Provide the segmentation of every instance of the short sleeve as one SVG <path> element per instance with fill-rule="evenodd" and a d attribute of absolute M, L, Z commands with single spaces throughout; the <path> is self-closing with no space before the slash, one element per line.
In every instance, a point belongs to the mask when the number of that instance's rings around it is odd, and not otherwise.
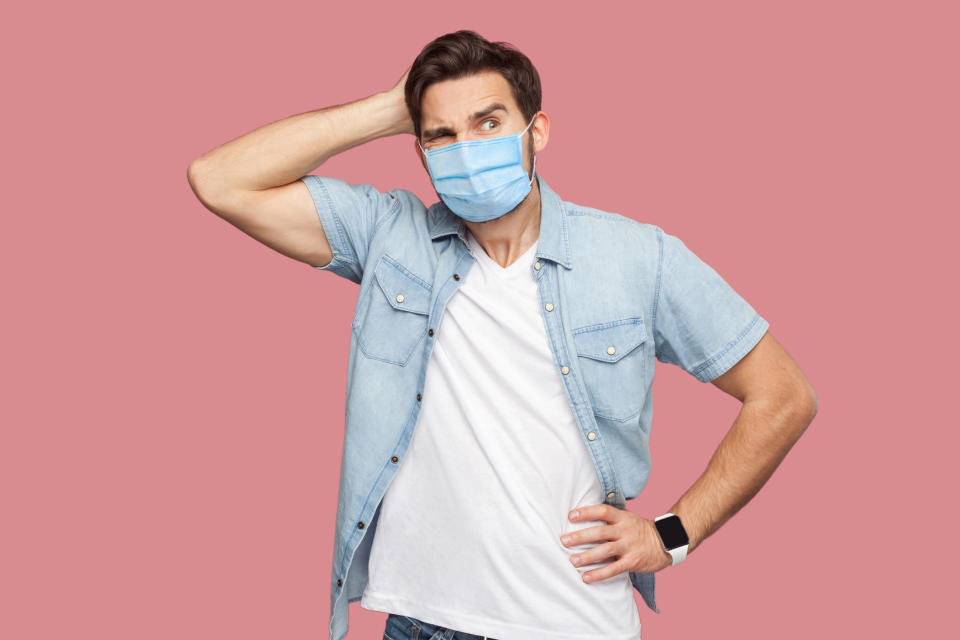
<path fill-rule="evenodd" d="M 313 267 L 322 270 L 328 270 L 359 284 L 362 278 L 364 265 L 372 238 L 384 221 L 399 210 L 401 205 L 400 199 L 392 192 L 380 192 L 370 184 L 353 184 L 341 179 L 325 176 L 308 175 L 301 178 L 309 190 L 333 254 L 333 260 L 326 265 Z"/>
<path fill-rule="evenodd" d="M 731 368 L 757 344 L 769 327 L 769 323 L 712 268 L 691 251 L 680 239 L 658 229 L 660 251 L 657 294 L 653 313 L 656 358 L 661 361 L 679 366 L 702 382 L 709 382 Z"/>

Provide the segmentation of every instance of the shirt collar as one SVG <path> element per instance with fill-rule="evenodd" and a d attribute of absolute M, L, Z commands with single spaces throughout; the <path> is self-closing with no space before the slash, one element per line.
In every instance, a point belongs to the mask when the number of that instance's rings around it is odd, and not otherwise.
<path fill-rule="evenodd" d="M 537 257 L 552 260 L 571 270 L 572 266 L 569 249 L 567 215 L 561 199 L 547 184 L 538 172 L 536 176 L 539 185 L 541 201 L 541 214 Z M 458 235 L 466 246 L 466 224 L 440 200 L 428 209 L 428 221 L 432 240 L 451 235 Z"/>

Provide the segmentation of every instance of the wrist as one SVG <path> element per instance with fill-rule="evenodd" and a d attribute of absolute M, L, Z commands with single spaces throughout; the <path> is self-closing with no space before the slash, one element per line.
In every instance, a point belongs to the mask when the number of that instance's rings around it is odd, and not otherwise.
<path fill-rule="evenodd" d="M 665 554 L 671 558 L 671 566 L 679 564 L 685 560 L 690 546 L 690 540 L 682 521 L 676 513 L 668 512 L 654 518 L 654 523 L 660 542 Z"/>
<path fill-rule="evenodd" d="M 395 89 L 371 95 L 368 99 L 372 101 L 378 115 L 378 119 L 382 124 L 382 136 L 395 135 L 405 133 L 414 134 L 413 124 L 403 94 Z"/>
<path fill-rule="evenodd" d="M 689 540 L 687 551 L 688 554 L 694 550 L 699 544 L 701 540 L 695 518 L 684 506 L 679 504 L 674 506 L 668 511 L 679 517 Z"/>

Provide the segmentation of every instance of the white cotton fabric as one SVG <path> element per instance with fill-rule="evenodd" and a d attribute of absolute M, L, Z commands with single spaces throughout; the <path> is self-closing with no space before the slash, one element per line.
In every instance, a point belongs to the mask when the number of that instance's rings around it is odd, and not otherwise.
<path fill-rule="evenodd" d="M 627 572 L 593 583 L 583 583 L 581 574 L 612 562 L 613 558 L 575 568 L 568 557 L 601 543 L 596 542 L 564 547 L 559 537 L 566 532 L 606 524 L 602 521 L 570 522 L 566 515 L 574 508 L 602 503 L 604 499 L 594 465 L 578 427 L 545 331 L 534 270 L 536 243 L 506 269 L 490 258 L 468 230 L 468 244 L 476 260 L 447 304 L 427 368 L 421 409 L 409 449 L 384 497 L 369 560 L 369 580 L 361 599 L 362 608 L 408 616 L 451 629 L 503 640 L 640 640 L 641 622 Z"/>

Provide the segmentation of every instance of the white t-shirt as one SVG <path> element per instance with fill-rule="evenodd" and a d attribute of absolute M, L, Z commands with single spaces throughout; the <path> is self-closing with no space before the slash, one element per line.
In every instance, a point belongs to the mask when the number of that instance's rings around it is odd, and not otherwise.
<path fill-rule="evenodd" d="M 536 243 L 506 269 L 490 258 L 468 230 L 468 244 L 476 260 L 447 304 L 427 368 L 420 413 L 408 451 L 384 497 L 369 560 L 369 580 L 361 599 L 362 608 L 414 617 L 436 625 L 500 640 L 639 640 L 641 622 L 627 572 L 593 583 L 583 583 L 581 573 L 610 564 L 614 558 L 574 568 L 568 557 L 602 543 L 594 542 L 564 547 L 559 538 L 565 532 L 607 524 L 603 521 L 570 522 L 566 514 L 574 508 L 602 503 L 604 498 L 593 462 L 580 433 L 547 338 L 533 269 Z"/>

